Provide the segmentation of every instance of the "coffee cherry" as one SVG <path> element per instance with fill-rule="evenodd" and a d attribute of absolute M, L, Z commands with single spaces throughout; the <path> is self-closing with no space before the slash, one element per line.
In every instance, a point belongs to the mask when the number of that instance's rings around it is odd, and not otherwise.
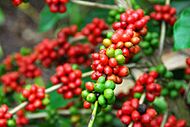
<path fill-rule="evenodd" d="M 84 108 L 88 109 L 92 106 L 91 105 L 89 102 L 85 101 L 84 100 L 83 106 Z"/>
<path fill-rule="evenodd" d="M 153 12 L 150 14 L 151 18 L 152 18 L 158 21 L 162 21 L 162 20 L 168 23 L 172 26 L 173 26 L 176 20 L 175 13 L 176 15 L 176 9 L 172 7 L 169 5 L 155 5 L 154 8 L 155 12 Z"/>
<path fill-rule="evenodd" d="M 91 93 L 89 93 L 86 99 L 88 102 L 93 103 L 96 101 L 96 97 L 95 94 Z"/>
<path fill-rule="evenodd" d="M 110 99 L 114 96 L 114 93 L 112 89 L 105 89 L 104 92 L 104 97 L 109 100 Z"/>
<path fill-rule="evenodd" d="M 137 110 L 138 110 L 138 111 L 141 115 L 145 113 L 146 113 L 147 107 L 145 104 L 140 104 Z"/>

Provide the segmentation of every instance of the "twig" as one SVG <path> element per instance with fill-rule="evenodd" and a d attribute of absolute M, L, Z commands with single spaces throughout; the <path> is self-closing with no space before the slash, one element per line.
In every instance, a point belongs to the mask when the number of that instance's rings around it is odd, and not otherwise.
<path fill-rule="evenodd" d="M 116 4 L 120 7 L 122 7 L 126 9 L 130 8 L 128 1 L 124 0 L 116 0 Z"/>
<path fill-rule="evenodd" d="M 26 101 L 22 103 L 10 111 L 9 112 L 9 113 L 14 114 L 15 113 L 27 105 L 29 103 Z"/>
<path fill-rule="evenodd" d="M 163 118 L 162 122 L 160 127 L 164 127 L 165 124 L 167 120 L 168 116 L 168 111 L 166 111 Z"/>
<path fill-rule="evenodd" d="M 13 109 L 9 111 L 11 114 L 14 114 L 26 106 L 28 103 L 26 100 L 25 102 L 24 102 L 17 106 Z M 55 85 L 51 87 L 46 89 L 45 91 L 46 93 L 50 93 L 60 88 L 63 84 L 57 84 L 59 85 Z M 89 72 L 85 72 L 87 73 L 83 73 L 82 77 L 86 77 L 92 74 Z"/>
<path fill-rule="evenodd" d="M 85 36 L 78 36 L 80 37 L 72 38 L 68 41 L 71 43 L 71 44 L 78 41 L 82 40 L 86 38 Z"/>
<path fill-rule="evenodd" d="M 165 39 L 166 33 L 166 25 L 165 21 L 162 21 L 161 26 L 161 33 L 160 38 L 159 51 L 159 56 L 161 56 L 163 52 Z M 165 4 L 170 4 L 170 0 L 166 0 Z"/>
<path fill-rule="evenodd" d="M 143 93 L 139 101 L 139 104 L 143 104 L 143 103 L 145 99 L 145 93 Z"/>
<path fill-rule="evenodd" d="M 98 106 L 98 101 L 96 101 L 94 105 L 94 108 L 90 118 L 90 120 L 88 124 L 88 127 L 93 127 L 94 122 L 96 117 Z"/>
<path fill-rule="evenodd" d="M 106 9 L 116 9 L 119 7 L 114 5 L 109 5 L 98 3 L 85 1 L 79 0 L 71 0 L 72 3 L 73 1 L 73 3 L 86 6 L 95 7 Z"/>
<path fill-rule="evenodd" d="M 161 56 L 163 51 L 165 38 L 166 30 L 166 23 L 163 21 L 162 20 L 161 27 L 161 33 L 160 38 L 159 51 L 159 56 Z"/>
<path fill-rule="evenodd" d="M 85 73 L 84 74 L 83 72 L 82 77 L 86 77 L 90 76 L 93 72 L 94 71 L 90 71 Z"/>

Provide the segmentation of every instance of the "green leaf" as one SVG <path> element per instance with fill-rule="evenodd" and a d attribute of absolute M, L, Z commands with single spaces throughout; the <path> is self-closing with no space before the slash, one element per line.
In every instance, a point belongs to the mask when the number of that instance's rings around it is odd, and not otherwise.
<path fill-rule="evenodd" d="M 177 50 L 188 48 L 190 48 L 190 35 L 189 37 L 190 29 L 190 23 L 189 25 L 190 17 L 190 7 L 188 8 L 187 8 L 181 13 L 180 17 L 177 21 L 174 26 L 174 49 Z"/>
<path fill-rule="evenodd" d="M 48 6 L 45 6 L 41 12 L 40 15 L 40 19 L 38 29 L 39 32 L 45 32 L 49 30 L 54 27 L 55 24 L 61 19 L 67 16 L 67 14 L 65 13 L 62 14 L 58 13 L 54 13 L 50 12 L 50 11 Z"/>
<path fill-rule="evenodd" d="M 0 25 L 2 25 L 5 21 L 5 17 L 3 12 L 1 8 L 0 9 Z"/>
<path fill-rule="evenodd" d="M 177 12 L 177 14 L 180 14 L 181 12 L 182 11 L 189 6 L 190 6 L 190 1 L 186 0 L 181 0 L 179 1 L 171 1 L 171 6 L 176 8 Z"/>
<path fill-rule="evenodd" d="M 155 108 L 158 112 L 163 113 L 166 111 L 168 106 L 166 100 L 165 101 L 164 97 L 160 96 L 162 97 L 158 97 L 154 100 L 153 104 Z"/>
<path fill-rule="evenodd" d="M 54 109 L 55 109 L 66 106 L 67 103 L 68 105 L 68 102 L 72 101 L 70 100 L 65 100 L 61 95 L 56 92 L 58 91 L 53 91 L 55 92 L 50 93 L 50 102 L 49 106 Z"/>
<path fill-rule="evenodd" d="M 45 86 L 45 84 L 43 79 L 40 75 L 39 77 L 35 77 L 34 79 L 34 83 L 40 86 Z"/>

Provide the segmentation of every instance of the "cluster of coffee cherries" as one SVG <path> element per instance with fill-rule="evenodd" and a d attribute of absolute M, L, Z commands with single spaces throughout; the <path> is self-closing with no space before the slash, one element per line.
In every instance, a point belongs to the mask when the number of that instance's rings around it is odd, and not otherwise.
<path fill-rule="evenodd" d="M 38 68 L 35 64 L 37 57 L 35 54 L 33 54 L 26 56 L 22 56 L 21 54 L 17 53 L 15 56 L 15 60 L 18 66 L 18 71 L 27 78 L 34 78 L 40 76 L 41 76 L 41 72 L 40 68 Z"/>
<path fill-rule="evenodd" d="M 128 9 L 128 10 L 120 15 L 120 22 L 116 22 L 112 24 L 112 26 L 114 30 L 123 29 L 131 29 L 136 32 L 137 32 L 141 35 L 145 35 L 147 31 L 146 25 L 149 19 L 149 16 L 144 16 L 144 13 L 142 9 L 132 10 L 134 9 Z M 119 33 L 115 35 L 118 39 L 119 37 L 120 39 L 119 34 Z M 125 37 L 126 38 L 130 37 L 129 36 L 129 35 Z"/>
<path fill-rule="evenodd" d="M 0 127 L 13 127 L 17 124 L 16 123 L 12 118 L 11 120 L 12 114 L 9 113 L 8 110 L 9 109 L 7 105 L 3 104 L 5 105 L 1 105 L 0 110 L 1 117 L 0 118 Z"/>
<path fill-rule="evenodd" d="M 90 66 L 91 62 L 91 60 L 89 56 L 89 54 L 90 54 L 94 51 L 92 46 L 90 44 L 86 43 L 87 44 L 78 43 L 75 45 L 70 46 L 70 47 L 67 52 L 67 53 L 68 62 L 72 64 L 72 63 L 75 64 L 81 65 L 82 64 L 88 66 L 86 67 Z"/>
<path fill-rule="evenodd" d="M 120 14 L 121 14 L 125 12 L 125 9 L 121 7 L 117 8 L 119 9 L 110 10 L 108 16 L 108 20 L 107 18 L 108 23 L 112 24 L 112 23 L 120 21 Z"/>
<path fill-rule="evenodd" d="M 20 127 L 22 127 L 28 124 L 29 122 L 28 118 L 25 116 L 25 112 L 23 110 L 19 110 L 16 114 L 17 115 L 16 120 L 16 124 Z"/>
<path fill-rule="evenodd" d="M 175 127 L 173 126 L 178 127 L 186 127 L 187 125 L 186 126 L 186 121 L 182 119 L 180 119 L 178 120 L 174 115 L 170 115 L 167 120 L 165 124 L 164 123 L 164 127 Z M 161 115 L 157 116 L 154 120 L 151 121 L 150 126 L 153 127 L 160 127 L 163 120 L 163 115 Z"/>
<path fill-rule="evenodd" d="M 50 9 L 51 12 L 55 13 L 60 12 L 58 13 L 62 13 L 66 12 L 67 8 L 66 9 L 66 4 L 67 4 L 69 0 L 45 0 L 45 1 L 48 5 Z"/>
<path fill-rule="evenodd" d="M 12 89 L 13 90 L 20 92 L 22 89 L 22 84 L 23 86 L 25 82 L 20 79 L 20 74 L 19 73 L 15 71 L 16 72 L 9 72 L 5 74 L 2 76 L 1 76 L 0 80 L 3 84 L 5 87 L 6 88 L 7 87 Z"/>
<path fill-rule="evenodd" d="M 122 77 L 124 77 L 128 75 L 129 71 L 127 67 L 123 65 L 125 62 L 125 58 L 123 54 L 122 56 L 122 50 L 120 49 L 114 50 L 113 48 L 109 48 L 107 49 L 103 49 L 98 53 L 93 53 L 92 56 L 93 62 L 91 66 L 94 71 L 91 76 L 91 77 L 93 80 L 97 80 L 98 78 L 104 74 L 105 74 L 107 79 L 111 80 L 118 84 L 120 84 L 122 81 Z"/>
<path fill-rule="evenodd" d="M 169 79 L 173 78 L 174 75 L 172 71 L 167 70 L 167 68 L 162 64 L 159 65 L 150 67 L 149 71 L 155 71 L 160 74 L 158 75 L 161 76 L 165 78 Z"/>
<path fill-rule="evenodd" d="M 139 44 L 142 49 L 143 49 L 143 53 L 146 55 L 152 55 L 153 54 L 155 49 L 158 47 L 159 43 L 158 37 L 159 37 L 158 33 L 154 32 L 149 32 L 145 35 L 147 36 L 144 36 L 143 41 L 139 42 L 141 43 Z"/>
<path fill-rule="evenodd" d="M 114 94 L 115 84 L 112 80 L 105 80 L 107 79 L 103 76 L 99 77 L 96 83 L 90 82 L 85 83 L 85 87 L 86 89 L 82 91 L 82 96 L 85 101 L 83 106 L 85 107 L 83 108 L 90 108 L 91 104 L 94 104 L 97 100 L 98 102 L 98 104 L 102 107 L 100 108 L 105 108 L 110 105 L 111 105 L 115 102 L 116 98 Z"/>
<path fill-rule="evenodd" d="M 186 57 L 186 62 L 187 68 L 185 70 L 185 77 L 186 79 L 190 79 L 190 57 L 188 57 L 187 59 Z"/>
<path fill-rule="evenodd" d="M 168 95 L 172 98 L 174 98 L 178 97 L 179 94 L 184 94 L 185 90 L 185 88 L 187 85 L 184 81 L 176 80 L 172 81 L 171 81 L 167 84 L 165 86 L 162 90 L 161 93 L 161 95 L 165 96 L 169 96 Z"/>
<path fill-rule="evenodd" d="M 153 18 L 155 20 L 160 21 L 164 21 L 168 23 L 172 26 L 173 26 L 176 20 L 176 15 L 175 17 L 176 12 L 176 8 L 172 7 L 169 5 L 162 5 L 156 4 L 158 5 L 154 5 L 154 8 L 155 12 L 153 12 L 150 14 L 151 18 Z"/>
<path fill-rule="evenodd" d="M 95 18 L 94 18 L 92 22 L 87 24 L 82 30 L 83 31 L 81 31 L 83 35 L 87 37 L 89 42 L 94 45 L 97 45 L 101 43 L 103 39 L 102 34 L 103 31 L 108 29 L 108 26 L 103 19 Z"/>
<path fill-rule="evenodd" d="M 41 62 L 43 66 L 48 67 L 52 64 L 54 60 L 58 59 L 59 57 L 64 55 L 65 54 L 65 50 L 59 49 L 58 45 L 58 41 L 56 40 L 44 39 L 43 41 L 38 44 L 35 48 L 35 51 L 37 55 L 37 59 Z"/>
<path fill-rule="evenodd" d="M 135 85 L 132 90 L 133 92 L 134 97 L 136 98 L 140 98 L 143 92 L 144 93 L 145 91 L 146 95 L 146 100 L 150 102 L 153 102 L 155 98 L 155 97 L 160 96 L 161 91 L 161 87 L 160 84 L 156 83 L 155 81 L 158 76 L 158 73 L 154 71 L 151 71 L 149 74 L 145 73 L 138 78 L 135 84 Z"/>
<path fill-rule="evenodd" d="M 56 91 L 60 94 L 62 94 L 65 99 L 69 99 L 73 98 L 74 94 L 75 95 L 77 96 L 81 94 L 82 89 L 80 88 L 82 81 L 81 82 L 82 72 L 79 70 L 74 70 L 70 64 L 66 63 L 62 65 L 61 65 L 56 68 L 56 74 L 51 77 L 50 79 L 53 84 L 53 85 L 64 84 Z"/>
<path fill-rule="evenodd" d="M 23 90 L 22 93 L 23 100 L 27 100 L 28 102 L 27 106 L 24 108 L 28 111 L 32 112 L 36 110 L 37 109 L 44 109 L 47 104 L 49 104 L 49 100 L 48 95 L 45 94 L 45 88 L 43 87 L 38 86 L 35 84 L 30 87 Z"/>
<path fill-rule="evenodd" d="M 139 104 L 139 100 L 133 98 L 133 99 L 125 101 L 122 106 L 122 108 L 117 111 L 117 116 L 121 121 L 123 124 L 128 125 L 132 122 L 133 122 L 133 127 L 144 127 L 150 124 L 150 122 L 154 119 L 157 114 L 156 110 L 144 104 Z"/>

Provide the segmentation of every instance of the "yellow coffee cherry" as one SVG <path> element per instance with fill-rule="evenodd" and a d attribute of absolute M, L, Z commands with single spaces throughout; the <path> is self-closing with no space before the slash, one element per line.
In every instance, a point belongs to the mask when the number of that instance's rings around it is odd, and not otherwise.
<path fill-rule="evenodd" d="M 112 43 L 111 40 L 106 38 L 106 39 L 103 40 L 103 44 L 105 47 L 109 47 Z"/>
<path fill-rule="evenodd" d="M 130 42 L 125 42 L 124 46 L 125 44 L 125 47 L 129 48 L 133 46 L 134 45 Z"/>

